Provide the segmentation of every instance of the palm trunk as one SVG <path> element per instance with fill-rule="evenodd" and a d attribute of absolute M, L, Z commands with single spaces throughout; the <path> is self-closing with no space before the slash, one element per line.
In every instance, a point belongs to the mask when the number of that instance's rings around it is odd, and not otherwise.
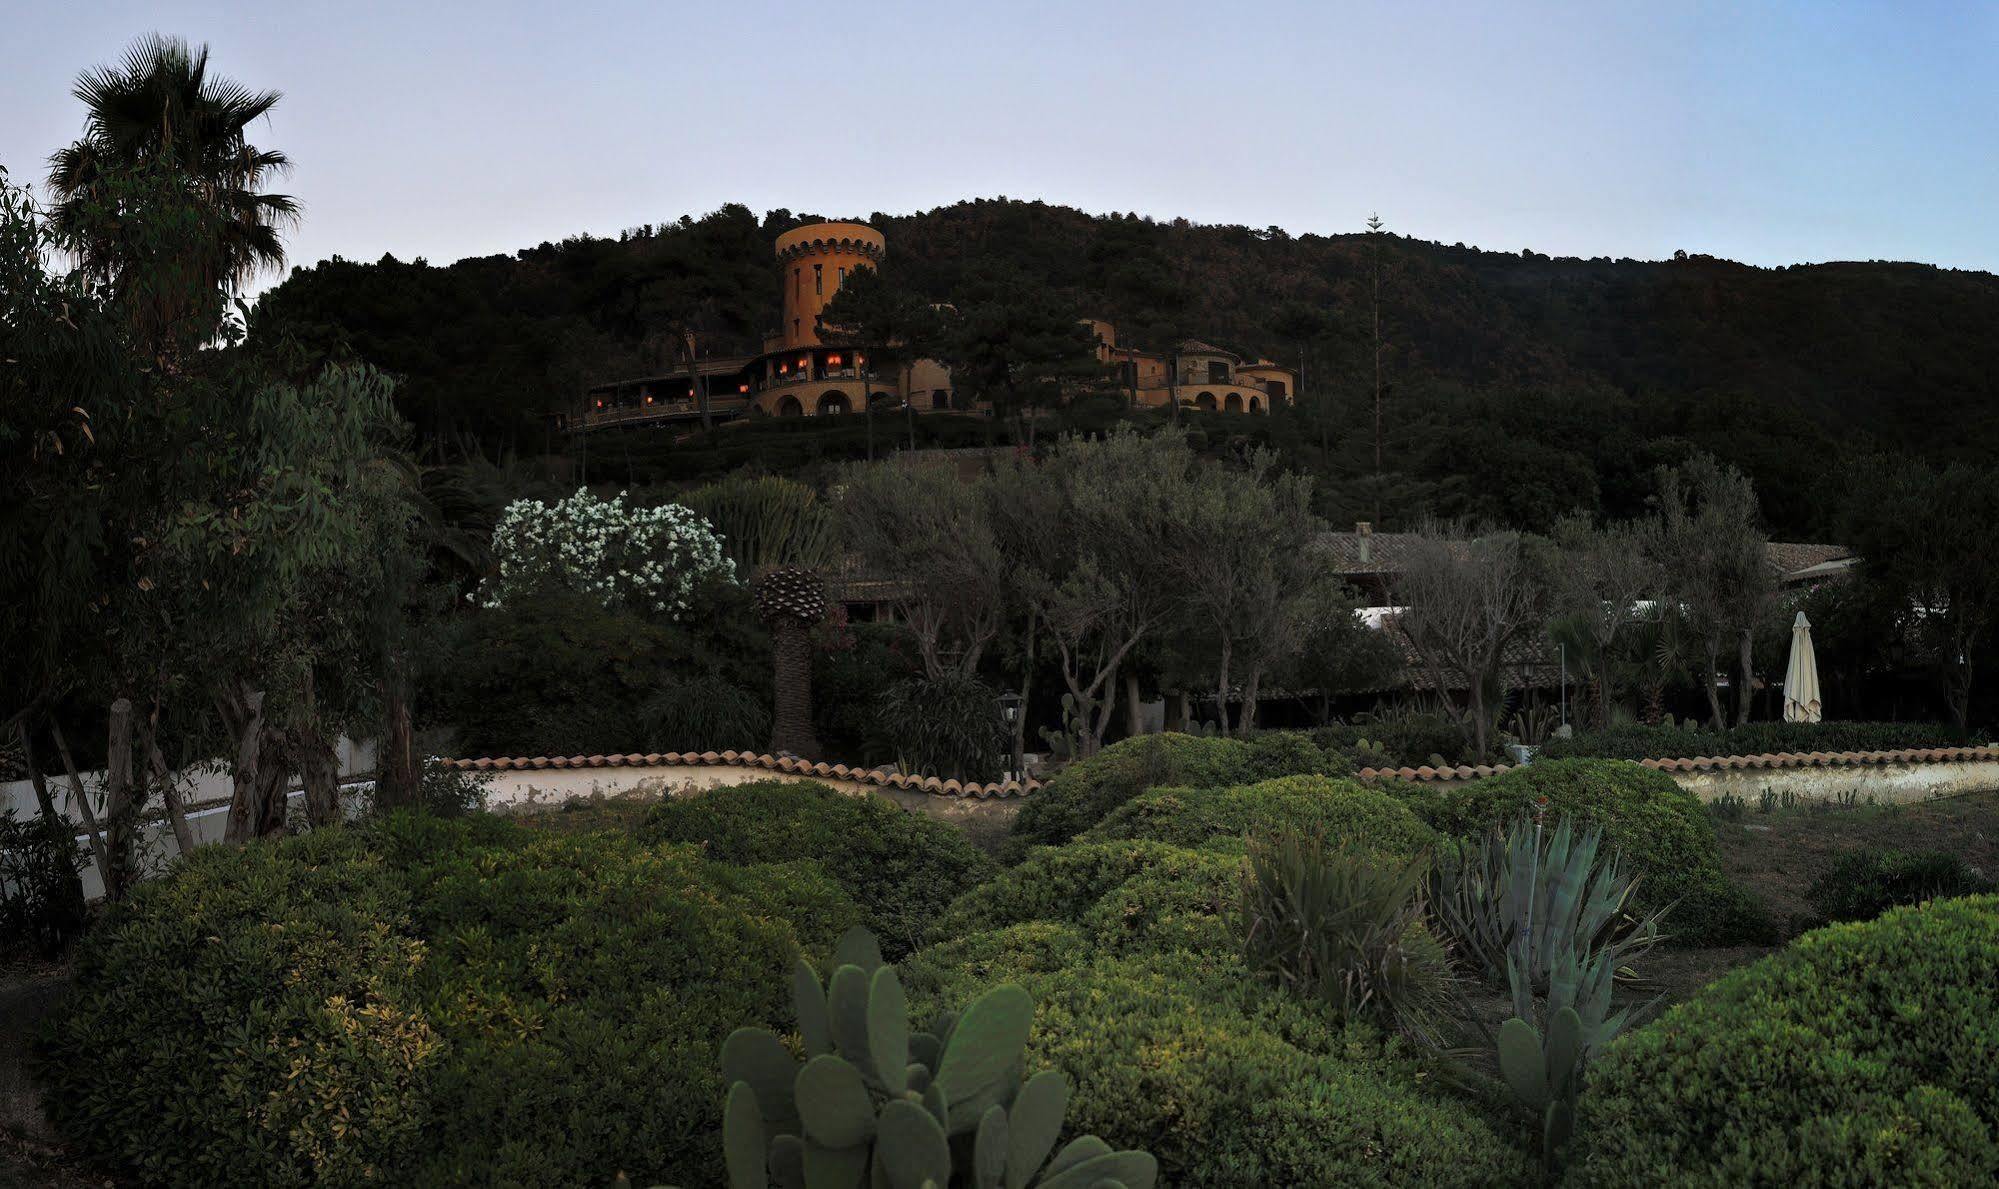
<path fill-rule="evenodd" d="M 781 619 L 773 626 L 774 708 L 770 752 L 781 755 L 789 753 L 805 759 L 817 759 L 821 750 L 813 729 L 811 689 L 812 664 L 811 641 L 808 626 L 791 619 Z"/>

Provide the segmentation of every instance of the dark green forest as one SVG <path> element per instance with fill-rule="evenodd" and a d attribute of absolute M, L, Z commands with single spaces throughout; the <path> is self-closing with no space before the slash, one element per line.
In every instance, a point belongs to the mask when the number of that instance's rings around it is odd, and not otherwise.
<path fill-rule="evenodd" d="M 891 278 L 932 301 L 964 301 L 1000 280 L 1030 283 L 1075 312 L 1111 318 L 1125 341 L 1155 348 L 1191 336 L 1305 367 L 1300 407 L 1270 419 L 1193 417 L 1198 439 L 1218 451 L 1260 440 L 1278 446 L 1288 466 L 1317 475 L 1324 514 L 1406 527 L 1427 515 L 1466 516 L 1538 530 L 1575 507 L 1627 516 L 1644 506 L 1654 468 L 1707 450 L 1753 478 L 1772 532 L 1786 538 L 1836 533 L 1844 468 L 1883 450 L 1941 461 L 1992 457 L 1999 441 L 1999 277 L 1888 261 L 1757 268 L 1695 254 L 1657 262 L 1499 253 L 1381 233 L 1322 236 L 1085 212 L 999 198 L 961 203 L 910 216 L 868 215 L 888 237 Z M 358 357 L 400 376 L 402 406 L 429 450 L 529 456 L 569 451 L 543 418 L 594 382 L 669 368 L 682 330 L 698 330 L 713 350 L 751 350 L 777 313 L 773 237 L 812 216 L 731 206 L 703 217 L 452 263 L 331 261 L 295 271 L 259 301 L 252 334 L 285 334 L 313 351 Z M 748 461 L 788 470 L 805 458 L 865 450 L 856 426 L 771 435 L 740 425 L 672 446 L 656 433 L 622 445 L 593 437 L 591 478 L 690 479 Z M 1383 474 L 1374 475 L 1375 278 L 1378 267 Z M 978 431 L 938 424 L 919 431 L 919 441 L 975 440 Z M 1066 414 L 1072 424 L 1102 421 L 1102 408 Z"/>

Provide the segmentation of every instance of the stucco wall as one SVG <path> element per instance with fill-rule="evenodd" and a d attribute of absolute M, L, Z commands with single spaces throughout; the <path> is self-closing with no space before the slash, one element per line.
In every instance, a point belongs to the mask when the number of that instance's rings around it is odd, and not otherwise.
<path fill-rule="evenodd" d="M 651 800 L 669 796 L 691 796 L 719 787 L 756 781 L 817 782 L 852 796 L 879 796 L 907 810 L 961 827 L 980 845 L 993 845 L 1007 833 L 1022 801 L 1017 797 L 945 796 L 927 792 L 879 786 L 836 777 L 807 776 L 720 764 L 666 767 L 606 767 L 494 772 L 487 788 L 487 808 L 507 812 L 532 812 L 553 809 L 571 800 L 595 798 Z"/>
<path fill-rule="evenodd" d="M 1904 803 L 1982 790 L 1999 789 L 1999 759 L 1970 761 L 1874 764 L 1848 767 L 1800 767 L 1753 769 L 1727 769 L 1668 773 L 1679 785 L 1709 803 L 1729 794 L 1754 803 L 1766 789 L 1781 797 L 1787 793 L 1802 801 L 1837 802 L 1848 799 L 1879 804 Z"/>

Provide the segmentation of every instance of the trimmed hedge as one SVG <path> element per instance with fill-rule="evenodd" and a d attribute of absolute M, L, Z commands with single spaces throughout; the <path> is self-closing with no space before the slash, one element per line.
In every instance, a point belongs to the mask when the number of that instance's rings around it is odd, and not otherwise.
<path fill-rule="evenodd" d="M 1242 863 L 1238 856 L 1140 840 L 1083 843 L 1037 850 L 1025 861 L 958 899 L 937 922 L 936 936 L 947 939 L 1035 921 L 1062 923 L 1076 929 L 1091 948 L 1117 953 L 1185 948 L 1231 950 L 1235 944 L 1222 916 L 1234 903 Z"/>
<path fill-rule="evenodd" d="M 75 986 L 55 1013 L 36 1062 L 52 1120 L 86 1155 L 154 1184 L 193 1185 L 596 1183 L 620 1167 L 645 1180 L 708 1184 L 719 1167 L 720 1040 L 738 1024 L 791 1025 L 784 971 L 801 947 L 820 953 L 861 914 L 839 887 L 811 862 L 740 867 L 706 861 L 690 846 L 647 848 L 616 834 L 557 836 L 483 816 L 454 822 L 400 817 L 276 842 L 200 849 L 166 878 L 145 883 L 81 943 Z"/>
<path fill-rule="evenodd" d="M 1542 760 L 1489 778 L 1406 790 L 1413 809 L 1438 831 L 1470 839 L 1544 805 L 1549 820 L 1565 815 L 1603 828 L 1607 844 L 1616 848 L 1645 875 L 1638 901 L 1644 906 L 1679 901 L 1665 928 L 1675 944 L 1709 944 L 1775 940 L 1776 925 L 1722 870 L 1713 824 L 1701 801 L 1664 774 L 1631 762 L 1587 759 Z"/>
<path fill-rule="evenodd" d="M 1540 755 L 1545 758 L 1582 757 L 1636 760 L 1648 758 L 1679 758 L 1800 752 L 1873 751 L 1958 746 L 1984 742 L 1988 737 L 1982 732 L 1966 732 L 1948 723 L 1858 722 L 1825 722 L 1819 723 L 1757 722 L 1723 731 L 1675 726 L 1627 725 L 1601 731 L 1579 732 L 1569 739 L 1549 738 Z"/>
<path fill-rule="evenodd" d="M 1064 769 L 1023 805 L 1013 827 L 1009 850 L 1016 859 L 1034 845 L 1059 845 L 1096 825 L 1118 807 L 1148 789 L 1170 786 L 1209 787 L 1241 785 L 1285 775 L 1313 774 L 1339 776 L 1352 774 L 1351 759 L 1341 750 L 1322 748 L 1300 732 L 1271 732 L 1243 740 L 1169 733 L 1126 739 Z"/>
<path fill-rule="evenodd" d="M 1777 954 L 1729 975 L 1668 1015 L 1619 1041 L 1595 1064 L 1581 1105 L 1569 1183 L 1580 1186 L 1879 1184 L 1914 1185 L 1992 1184 L 1999 1170 L 1999 897 L 1985 896 L 1896 910 L 1874 921 L 1829 927 L 1807 935 Z"/>
<path fill-rule="evenodd" d="M 719 788 L 700 795 L 664 801 L 652 809 L 638 828 L 639 837 L 650 843 L 696 842 L 710 858 L 738 864 L 768 863 L 794 858 L 817 859 L 862 908 L 865 923 L 877 936 L 891 962 L 923 941 L 929 922 L 962 891 L 976 885 L 989 875 L 993 864 L 955 827 L 873 796 L 848 796 L 819 783 L 772 780 Z"/>
<path fill-rule="evenodd" d="M 1018 981 L 1037 1002 L 1028 1061 L 1062 1069 L 1073 1087 L 1067 1125 L 1118 1146 L 1142 1145 L 1161 1161 L 1161 1183 L 1196 1189 L 1306 1185 L 1486 1185 L 1530 1183 L 1527 1161 L 1462 1103 L 1419 1089 L 1415 1067 L 1370 1028 L 1334 1029 L 1317 1011 L 1261 984 L 1232 954 L 1152 953 L 1121 957 L 1091 955 L 1089 944 L 1068 927 L 1044 922 L 965 937 L 918 954 L 903 970 L 921 1011 L 963 1001 L 997 981 Z"/>
<path fill-rule="evenodd" d="M 1192 847 L 1215 845 L 1239 849 L 1250 832 L 1276 829 L 1323 830 L 1334 842 L 1358 844 L 1385 854 L 1411 855 L 1435 843 L 1436 835 L 1404 802 L 1378 788 L 1357 781 L 1319 776 L 1288 776 L 1249 785 L 1211 789 L 1175 788 L 1154 789 L 1131 799 L 1078 838 L 1078 842 L 1145 839 Z"/>

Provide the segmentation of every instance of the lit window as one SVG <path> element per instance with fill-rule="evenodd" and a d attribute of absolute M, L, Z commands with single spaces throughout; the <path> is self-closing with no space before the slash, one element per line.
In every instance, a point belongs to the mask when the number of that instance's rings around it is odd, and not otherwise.
<path fill-rule="evenodd" d="M 750 387 L 748 383 L 739 384 L 739 393 L 746 394 L 750 391 Z"/>
<path fill-rule="evenodd" d="M 828 365 L 836 367 L 841 365 L 842 360 L 841 354 L 830 354 L 827 358 Z"/>

